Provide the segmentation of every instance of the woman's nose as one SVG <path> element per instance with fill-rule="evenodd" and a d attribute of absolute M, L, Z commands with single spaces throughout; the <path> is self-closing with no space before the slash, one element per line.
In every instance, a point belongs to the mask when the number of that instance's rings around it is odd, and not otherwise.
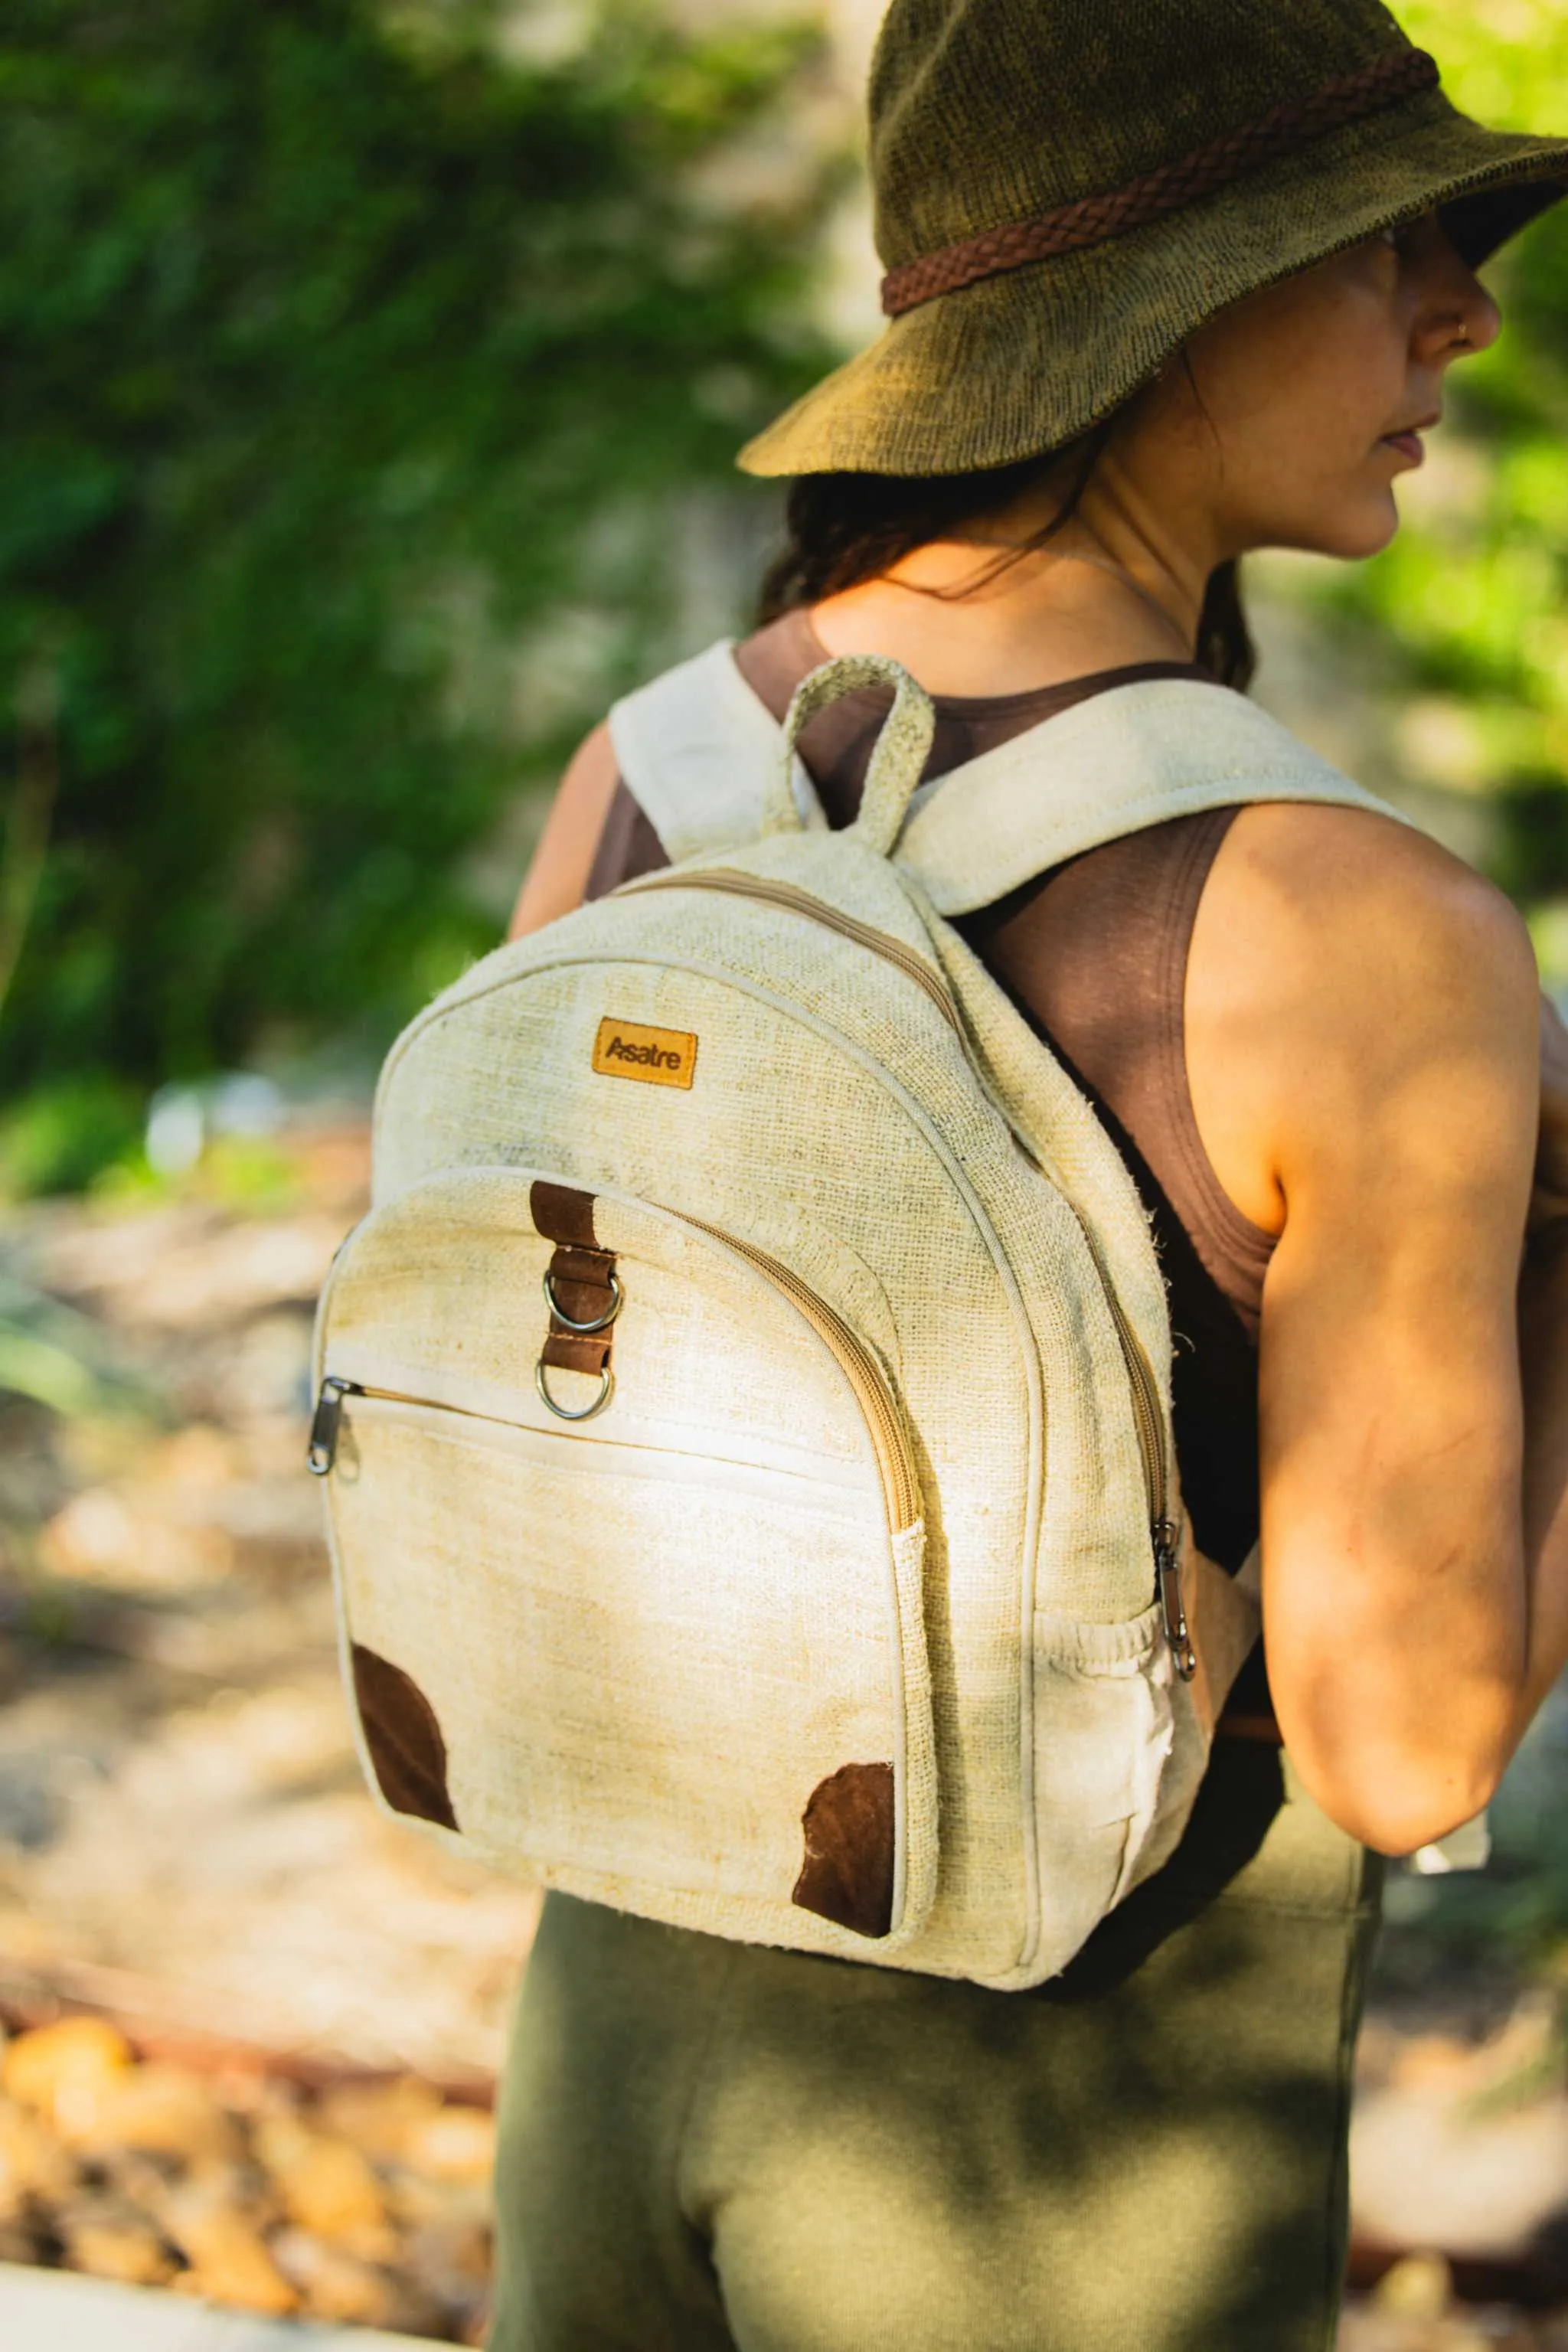
<path fill-rule="evenodd" d="M 1436 362 L 1486 350 L 1498 340 L 1502 321 L 1498 303 L 1468 266 L 1445 237 L 1431 262 L 1431 279 L 1418 314 L 1418 338 L 1424 357 Z"/>

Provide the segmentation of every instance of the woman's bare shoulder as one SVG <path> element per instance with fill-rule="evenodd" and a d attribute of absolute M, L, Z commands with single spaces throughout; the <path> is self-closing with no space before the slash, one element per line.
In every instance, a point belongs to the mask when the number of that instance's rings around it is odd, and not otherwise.
<path fill-rule="evenodd" d="M 1509 991 L 1527 981 L 1532 1000 L 1536 983 L 1533 954 L 1524 922 L 1508 898 L 1487 878 L 1421 830 L 1374 812 L 1331 805 L 1264 803 L 1240 811 L 1215 862 L 1204 913 L 1219 918 L 1270 995 L 1296 992 L 1310 971 L 1315 1002 L 1337 994 L 1336 973 L 1380 973 L 1388 983 L 1436 982 L 1447 973 L 1476 985 L 1493 976 Z"/>
<path fill-rule="evenodd" d="M 1322 805 L 1265 803 L 1245 808 L 1230 827 L 1205 888 L 1193 936 L 1185 997 L 1188 1071 L 1198 1129 L 1222 1185 L 1240 1210 L 1270 1232 L 1283 1229 L 1289 1170 L 1322 1154 L 1356 1157 L 1414 1097 L 1451 1101 L 1457 1124 L 1476 1074 L 1521 1063 L 1534 1050 L 1538 980 L 1531 940 L 1519 913 L 1495 886 L 1420 831 L 1371 812 Z"/>
<path fill-rule="evenodd" d="M 584 739 L 568 765 L 551 806 L 512 916 L 508 936 L 519 938 L 577 907 L 584 898 L 596 847 L 619 781 L 616 757 L 607 723 L 601 723 Z"/>

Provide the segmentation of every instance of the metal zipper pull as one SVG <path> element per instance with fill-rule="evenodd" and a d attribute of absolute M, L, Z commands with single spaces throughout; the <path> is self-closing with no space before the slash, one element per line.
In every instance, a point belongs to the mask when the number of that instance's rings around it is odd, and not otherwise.
<path fill-rule="evenodd" d="M 1190 1637 L 1182 1591 L 1179 1559 L 1179 1531 L 1172 1520 L 1162 1518 L 1153 1524 L 1156 1577 L 1156 1597 L 1162 1611 L 1165 1635 L 1178 1676 L 1184 1682 L 1193 1680 L 1198 1662 Z"/>
<path fill-rule="evenodd" d="M 359 1384 L 331 1375 L 323 1380 L 314 1412 L 307 1452 L 307 1467 L 313 1475 L 323 1476 L 329 1474 L 335 1464 L 344 1397 L 365 1393 Z"/>

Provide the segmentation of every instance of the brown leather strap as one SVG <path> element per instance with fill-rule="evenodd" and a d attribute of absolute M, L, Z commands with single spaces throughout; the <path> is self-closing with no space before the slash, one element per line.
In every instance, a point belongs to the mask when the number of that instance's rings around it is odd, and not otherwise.
<path fill-rule="evenodd" d="M 548 1368 L 579 1371 L 596 1376 L 602 1374 L 611 1361 L 613 1326 L 595 1335 L 571 1334 L 553 1318 L 539 1360 Z"/>
<path fill-rule="evenodd" d="M 530 1205 L 532 1221 L 539 1234 L 551 1241 L 591 1252 L 598 1248 L 594 1221 L 595 1196 L 581 1190 L 538 1179 L 531 1186 Z"/>
<path fill-rule="evenodd" d="M 615 1298 L 610 1278 L 616 1268 L 615 1254 L 599 1248 L 595 1229 L 595 1196 L 578 1190 L 540 1180 L 531 1186 L 531 1213 L 537 1232 L 556 1244 L 549 1268 L 550 1291 L 555 1306 L 540 1359 L 546 1367 L 600 1375 L 609 1367 L 615 1324 L 593 1333 L 574 1332 L 565 1318 L 580 1323 L 593 1322 L 608 1313 Z"/>
<path fill-rule="evenodd" d="M 1428 52 L 1405 47 L 1325 84 L 1305 100 L 1290 101 L 1114 191 L 1077 201 L 1026 221 L 1005 225 L 892 269 L 882 280 L 882 309 L 896 318 L 937 297 L 1041 260 L 1103 242 L 1223 188 L 1243 174 L 1401 100 L 1438 86 L 1440 69 Z"/>

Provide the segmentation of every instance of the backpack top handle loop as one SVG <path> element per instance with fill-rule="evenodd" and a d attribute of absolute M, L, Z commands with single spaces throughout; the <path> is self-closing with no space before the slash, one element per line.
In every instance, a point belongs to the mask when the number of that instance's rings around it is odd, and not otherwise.
<path fill-rule="evenodd" d="M 865 782 L 859 814 L 851 830 L 857 839 L 879 855 L 889 855 L 900 835 L 910 800 L 921 781 L 934 737 L 935 713 L 930 698 L 904 667 L 889 657 L 869 654 L 843 656 L 820 666 L 805 678 L 793 697 L 784 730 L 784 754 L 770 787 L 764 822 L 767 835 L 801 828 L 792 782 L 796 743 L 810 720 L 843 696 L 866 687 L 893 688 L 895 703 L 878 738 Z"/>

